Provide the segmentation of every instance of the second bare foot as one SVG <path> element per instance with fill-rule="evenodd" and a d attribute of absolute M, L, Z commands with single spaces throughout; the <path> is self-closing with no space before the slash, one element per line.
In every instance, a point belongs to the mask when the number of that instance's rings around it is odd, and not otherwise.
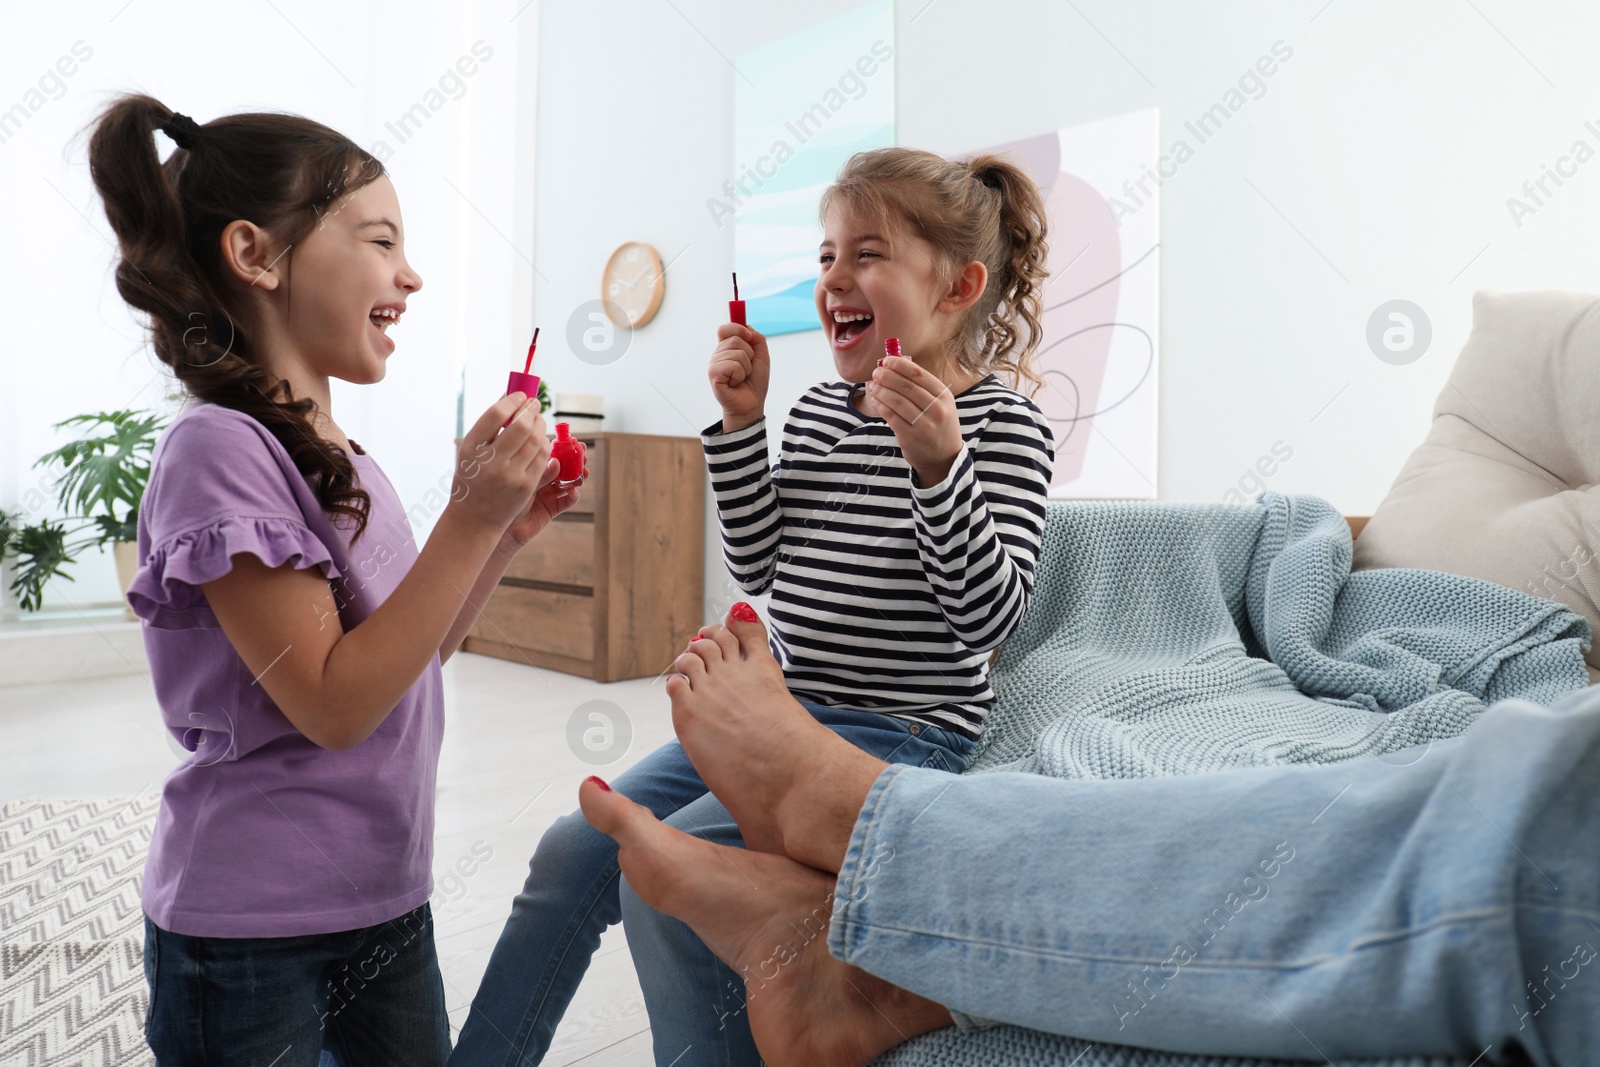
<path fill-rule="evenodd" d="M 748 1020 L 757 1047 L 768 1067 L 857 1067 L 913 1036 L 953 1024 L 947 1009 L 833 958 L 825 944 L 836 882 L 831 876 L 781 856 L 730 848 L 696 838 L 659 822 L 650 811 L 590 779 L 580 786 L 580 805 L 589 823 L 618 841 L 620 868 L 635 892 L 648 904 L 687 923 L 710 950 L 745 979 Z"/>

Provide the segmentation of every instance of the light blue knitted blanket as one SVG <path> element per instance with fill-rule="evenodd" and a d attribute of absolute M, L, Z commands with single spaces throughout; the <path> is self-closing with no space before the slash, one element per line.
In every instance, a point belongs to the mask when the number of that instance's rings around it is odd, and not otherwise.
<path fill-rule="evenodd" d="M 1120 778 L 1203 773 L 1242 766 L 1333 762 L 1381 754 L 1463 733 L 1489 704 L 1510 696 L 1545 704 L 1588 683 L 1583 657 L 1591 639 L 1587 622 L 1561 605 L 1488 582 L 1426 570 L 1394 569 L 1351 573 L 1352 543 L 1347 523 L 1326 500 L 1267 492 L 1255 505 L 1237 506 L 1135 502 L 1059 503 L 1050 505 L 1032 605 L 993 667 L 998 702 L 967 774 L 1007 770 L 1076 778 Z M 875 1061 L 879 1067 L 993 1067 L 1032 1063 L 1076 1067 L 1268 1067 L 1267 1061 L 1176 1055 L 1100 1045 L 1003 1025 L 964 1036 L 951 1028 L 913 1040 Z M 1466 1067 L 1466 1060 L 1384 1060 L 1387 1067 Z"/>

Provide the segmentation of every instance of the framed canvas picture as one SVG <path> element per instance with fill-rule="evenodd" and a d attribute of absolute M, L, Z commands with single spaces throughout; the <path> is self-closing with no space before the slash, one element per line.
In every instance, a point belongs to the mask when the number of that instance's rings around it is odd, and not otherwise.
<path fill-rule="evenodd" d="M 1147 109 L 984 149 L 1008 155 L 1032 176 L 1045 197 L 1049 214 L 1049 276 L 1045 286 L 1040 368 L 1045 385 L 1033 398 L 1046 415 L 1055 434 L 1056 456 L 1051 496 L 1065 498 L 1156 498 L 1159 244 L 1158 109 Z"/>

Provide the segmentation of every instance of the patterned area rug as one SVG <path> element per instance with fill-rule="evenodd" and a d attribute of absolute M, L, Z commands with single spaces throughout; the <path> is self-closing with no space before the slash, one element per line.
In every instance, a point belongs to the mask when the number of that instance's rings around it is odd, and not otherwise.
<path fill-rule="evenodd" d="M 139 885 L 160 795 L 151 793 L 122 798 L 36 799 L 0 804 L 0 1067 L 98 1067 L 154 1063 L 142 1036 L 148 1000 L 142 962 L 143 935 Z"/>

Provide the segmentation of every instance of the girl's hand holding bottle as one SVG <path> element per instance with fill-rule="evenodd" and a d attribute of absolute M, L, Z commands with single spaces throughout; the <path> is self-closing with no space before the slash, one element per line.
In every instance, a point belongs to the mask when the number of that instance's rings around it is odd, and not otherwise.
<path fill-rule="evenodd" d="M 458 521 L 481 530 L 491 530 L 504 539 L 515 525 L 520 533 L 533 526 L 521 543 L 541 529 L 555 515 L 576 501 L 576 490 L 550 492 L 546 488 L 555 478 L 559 468 L 553 468 L 549 442 L 536 400 L 521 393 L 510 393 L 488 408 L 465 435 L 460 446 L 447 514 L 453 513 Z M 504 429 L 499 427 L 510 418 Z"/>
<path fill-rule="evenodd" d="M 766 336 L 746 325 L 728 322 L 718 328 L 719 342 L 712 354 L 708 374 L 714 395 L 723 410 L 723 432 L 732 432 L 749 426 L 762 418 L 770 375 L 770 360 Z"/>
<path fill-rule="evenodd" d="M 962 448 L 961 429 L 953 393 L 943 381 L 905 355 L 886 355 L 879 363 L 867 385 L 866 396 L 869 412 L 885 419 L 894 433 L 908 464 L 915 470 L 920 487 L 931 487 L 944 481 Z"/>

